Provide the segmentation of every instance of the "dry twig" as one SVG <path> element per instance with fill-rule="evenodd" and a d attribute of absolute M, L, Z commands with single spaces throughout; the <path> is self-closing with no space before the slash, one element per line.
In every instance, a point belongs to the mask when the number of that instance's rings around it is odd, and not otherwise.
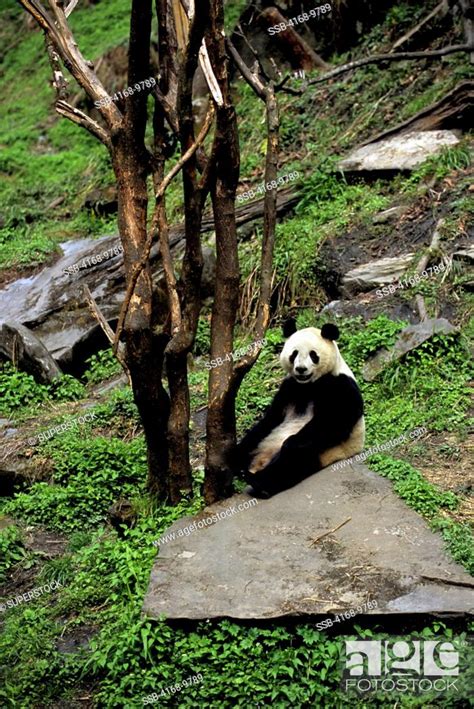
<path fill-rule="evenodd" d="M 474 46 L 467 44 L 449 46 L 438 50 L 428 51 L 402 52 L 387 54 L 374 55 L 350 62 L 340 66 L 322 75 L 309 80 L 307 85 L 313 85 L 326 82 L 342 74 L 367 65 L 398 61 L 422 59 L 431 59 L 440 58 L 454 53 L 463 52 L 473 52 Z M 292 75 L 287 75 L 280 83 L 275 86 L 275 91 L 282 90 L 297 95 L 302 94 L 305 89 L 286 89 L 285 85 Z"/>
<path fill-rule="evenodd" d="M 350 521 L 351 521 L 352 517 L 348 517 L 347 519 L 338 525 L 334 528 L 326 532 L 319 536 L 311 542 L 310 546 L 314 546 L 322 539 L 330 534 L 332 534 Z"/>
<path fill-rule="evenodd" d="M 111 345 L 114 345 L 114 333 L 108 322 L 98 306 L 87 285 L 85 283 L 84 288 L 85 299 L 93 316 L 97 321 Z M 122 352 L 119 348 L 114 354 L 127 375 L 129 383 L 131 387 L 131 376 Z"/>
<path fill-rule="evenodd" d="M 440 230 L 444 223 L 444 219 L 440 218 L 437 223 L 433 234 L 432 239 L 427 251 L 421 257 L 415 269 L 415 274 L 421 274 L 425 269 L 438 248 L 441 240 L 441 235 Z M 428 316 L 424 299 L 420 294 L 416 294 L 415 299 L 421 322 L 422 321 L 426 320 Z"/>
<path fill-rule="evenodd" d="M 393 44 L 392 50 L 396 49 L 410 39 L 417 33 L 432 19 L 437 15 L 443 13 L 443 15 L 449 11 L 449 7 L 446 0 L 442 0 L 438 5 L 415 26 L 412 28 Z"/>

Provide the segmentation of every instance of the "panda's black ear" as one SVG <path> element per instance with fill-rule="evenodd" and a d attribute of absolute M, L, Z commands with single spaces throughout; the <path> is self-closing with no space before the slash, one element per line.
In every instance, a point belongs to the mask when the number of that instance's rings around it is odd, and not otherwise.
<path fill-rule="evenodd" d="M 294 318 L 288 318 L 283 324 L 282 328 L 283 334 L 285 338 L 288 338 L 297 331 L 296 319 Z"/>
<path fill-rule="evenodd" d="M 321 336 L 326 339 L 333 341 L 337 340 L 339 336 L 339 329 L 335 324 L 327 323 L 322 326 L 321 331 Z"/>

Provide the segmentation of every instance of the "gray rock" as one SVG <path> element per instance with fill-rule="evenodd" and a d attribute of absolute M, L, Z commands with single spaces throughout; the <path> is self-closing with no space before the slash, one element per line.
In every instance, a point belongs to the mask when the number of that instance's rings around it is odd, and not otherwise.
<path fill-rule="evenodd" d="M 345 172 L 367 172 L 412 170 L 420 165 L 430 157 L 436 154 L 446 147 L 451 147 L 459 143 L 459 139 L 453 131 L 445 130 L 435 130 L 433 131 L 417 131 L 406 134 L 402 134 L 357 148 L 339 163 L 338 168 Z"/>
<path fill-rule="evenodd" d="M 44 268 L 38 273 L 28 278 L 19 279 L 0 291 L 0 312 L 7 313 L 9 318 L 29 327 L 40 340 L 55 360 L 63 367 L 67 367 L 74 357 L 75 350 L 94 336 L 98 328 L 87 307 L 83 293 L 83 284 L 87 283 L 93 295 L 103 310 L 105 317 L 111 319 L 117 315 L 123 293 L 122 254 L 115 255 L 111 250 L 120 243 L 116 236 L 108 236 L 97 240 L 87 239 L 66 242 L 61 245 L 63 256 L 53 264 Z M 80 268 L 84 258 L 95 257 L 96 263 Z M 111 253 L 111 257 L 103 258 L 105 253 Z"/>
<path fill-rule="evenodd" d="M 43 344 L 27 327 L 15 322 L 6 321 L 0 323 L 0 356 L 7 360 L 15 362 L 16 366 L 32 375 L 38 381 L 42 383 L 50 383 L 55 379 L 62 376 L 62 372 Z"/>
<path fill-rule="evenodd" d="M 337 312 L 340 306 L 344 301 L 338 300 L 333 300 L 328 303 L 322 308 L 321 313 L 327 313 L 327 312 L 331 313 L 335 312 L 337 315 Z"/>
<path fill-rule="evenodd" d="M 398 339 L 394 345 L 390 350 L 383 348 L 367 361 L 363 368 L 363 378 L 367 381 L 371 381 L 375 379 L 381 371 L 387 367 L 390 363 L 401 358 L 408 352 L 415 349 L 435 334 L 449 334 L 456 333 L 457 329 L 445 318 L 431 319 L 429 318 L 415 325 L 412 325 L 404 329 L 400 334 Z"/>
<path fill-rule="evenodd" d="M 464 249 L 459 250 L 453 253 L 452 258 L 456 260 L 469 261 L 473 262 L 474 258 L 474 244 Z"/>
<path fill-rule="evenodd" d="M 359 607 L 362 613 L 395 615 L 406 611 L 439 615 L 466 614 L 474 611 L 473 579 L 457 564 L 448 557 L 441 537 L 430 530 L 426 522 L 402 502 L 392 490 L 391 483 L 363 466 L 348 463 L 341 470 L 327 468 L 304 481 L 296 487 L 189 534 L 178 537 L 161 546 L 153 568 L 143 608 L 147 615 L 156 618 L 162 615 L 170 619 L 201 619 L 227 617 L 239 619 L 262 619 L 289 616 L 329 615 Z M 198 516 L 178 520 L 166 533 L 176 533 L 191 523 L 250 500 L 247 494 L 243 493 L 210 506 Z M 368 600 L 376 601 L 376 608 L 364 611 L 363 604 Z"/>
<path fill-rule="evenodd" d="M 401 206 L 396 206 L 385 210 L 375 215 L 372 220 L 374 224 L 383 224 L 388 222 L 399 217 L 403 214 L 407 207 Z"/>
<path fill-rule="evenodd" d="M 395 257 L 387 257 L 366 263 L 360 265 L 346 273 L 343 277 L 342 282 L 348 292 L 351 293 L 370 290 L 373 288 L 398 281 L 412 264 L 415 257 L 415 253 L 408 253 Z"/>
<path fill-rule="evenodd" d="M 209 246 L 204 246 L 202 250 L 203 254 L 203 268 L 201 280 L 201 294 L 203 298 L 212 297 L 214 294 L 216 271 L 216 254 L 214 249 Z"/>
<path fill-rule="evenodd" d="M 28 278 L 21 278 L 0 290 L 0 312 L 6 317 L 29 327 L 41 341 L 64 371 L 76 373 L 83 366 L 84 360 L 100 348 L 109 346 L 106 339 L 90 312 L 86 303 L 83 286 L 87 285 L 106 319 L 112 324 L 117 319 L 124 296 L 124 280 L 123 259 L 118 235 L 111 235 L 96 239 L 82 239 L 70 241 L 60 244 L 63 254 L 54 264 L 44 267 L 39 273 Z M 237 222 L 239 229 L 263 215 L 263 198 L 237 209 Z M 184 250 L 184 225 L 176 224 L 169 228 L 170 246 L 173 258 L 177 263 Z M 277 198 L 277 215 L 285 214 L 299 200 L 292 187 L 280 191 Z M 161 259 L 158 244 L 151 248 L 150 259 L 154 283 L 158 282 L 162 277 Z M 205 273 L 208 280 L 204 287 L 211 286 L 213 265 L 211 253 L 205 259 Z M 214 228 L 213 217 L 205 212 L 201 229 L 202 233 L 211 232 Z"/>

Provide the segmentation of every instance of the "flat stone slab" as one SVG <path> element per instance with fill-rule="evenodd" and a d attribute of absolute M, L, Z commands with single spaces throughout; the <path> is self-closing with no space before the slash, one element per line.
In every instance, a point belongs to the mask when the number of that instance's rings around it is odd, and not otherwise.
<path fill-rule="evenodd" d="M 339 169 L 345 172 L 388 171 L 413 170 L 430 157 L 436 154 L 446 147 L 451 147 L 459 143 L 459 139 L 454 132 L 447 130 L 434 130 L 430 131 L 414 131 L 410 133 L 399 135 L 372 143 L 356 149 L 345 158 L 339 162 Z"/>
<path fill-rule="evenodd" d="M 391 483 L 362 465 L 347 463 L 340 469 L 326 468 L 295 487 L 272 498 L 249 505 L 250 496 L 243 493 L 211 506 L 196 516 L 182 519 L 173 524 L 161 538 L 158 556 L 153 567 L 143 609 L 146 615 L 171 619 L 204 619 L 209 618 L 262 619 L 289 616 L 331 615 L 360 608 L 369 601 L 376 602 L 376 608 L 363 612 L 374 614 L 430 613 L 439 616 L 474 612 L 474 579 L 447 556 L 442 538 L 431 531 L 425 521 L 401 501 L 392 490 Z M 231 508 L 236 509 L 232 515 L 204 526 L 202 520 Z M 201 528 L 190 531 L 192 522 L 201 522 Z"/>
<path fill-rule="evenodd" d="M 362 264 L 347 272 L 342 279 L 343 285 L 351 291 L 368 290 L 373 288 L 398 281 L 412 264 L 416 255 L 411 252 L 395 257 L 387 257 Z"/>

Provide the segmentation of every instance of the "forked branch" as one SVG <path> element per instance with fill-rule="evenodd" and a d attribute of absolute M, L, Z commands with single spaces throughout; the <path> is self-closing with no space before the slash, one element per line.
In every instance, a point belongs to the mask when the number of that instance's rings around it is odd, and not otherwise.
<path fill-rule="evenodd" d="M 64 65 L 90 98 L 94 101 L 110 98 L 107 92 L 97 77 L 90 62 L 85 59 L 78 48 L 77 44 L 68 24 L 63 4 L 54 0 L 49 0 L 49 6 L 52 16 L 39 0 L 19 0 L 24 9 L 32 16 L 44 31 Z M 122 114 L 113 102 L 103 102 L 98 109 L 106 122 L 109 129 L 114 130 L 120 126 L 122 121 Z"/>
<path fill-rule="evenodd" d="M 113 348 L 115 353 L 116 352 L 125 321 L 130 302 L 137 282 L 140 274 L 148 261 L 153 241 L 159 230 L 159 209 L 156 207 L 142 255 L 140 260 L 136 265 L 129 282 L 118 320 Z M 164 179 L 157 191 L 155 196 L 157 203 L 161 200 L 167 188 L 173 179 L 196 151 L 203 142 L 211 126 L 214 114 L 212 106 L 207 115 L 201 131 L 193 145 L 186 151 Z M 162 255 L 163 257 L 163 244 L 161 244 Z"/>

